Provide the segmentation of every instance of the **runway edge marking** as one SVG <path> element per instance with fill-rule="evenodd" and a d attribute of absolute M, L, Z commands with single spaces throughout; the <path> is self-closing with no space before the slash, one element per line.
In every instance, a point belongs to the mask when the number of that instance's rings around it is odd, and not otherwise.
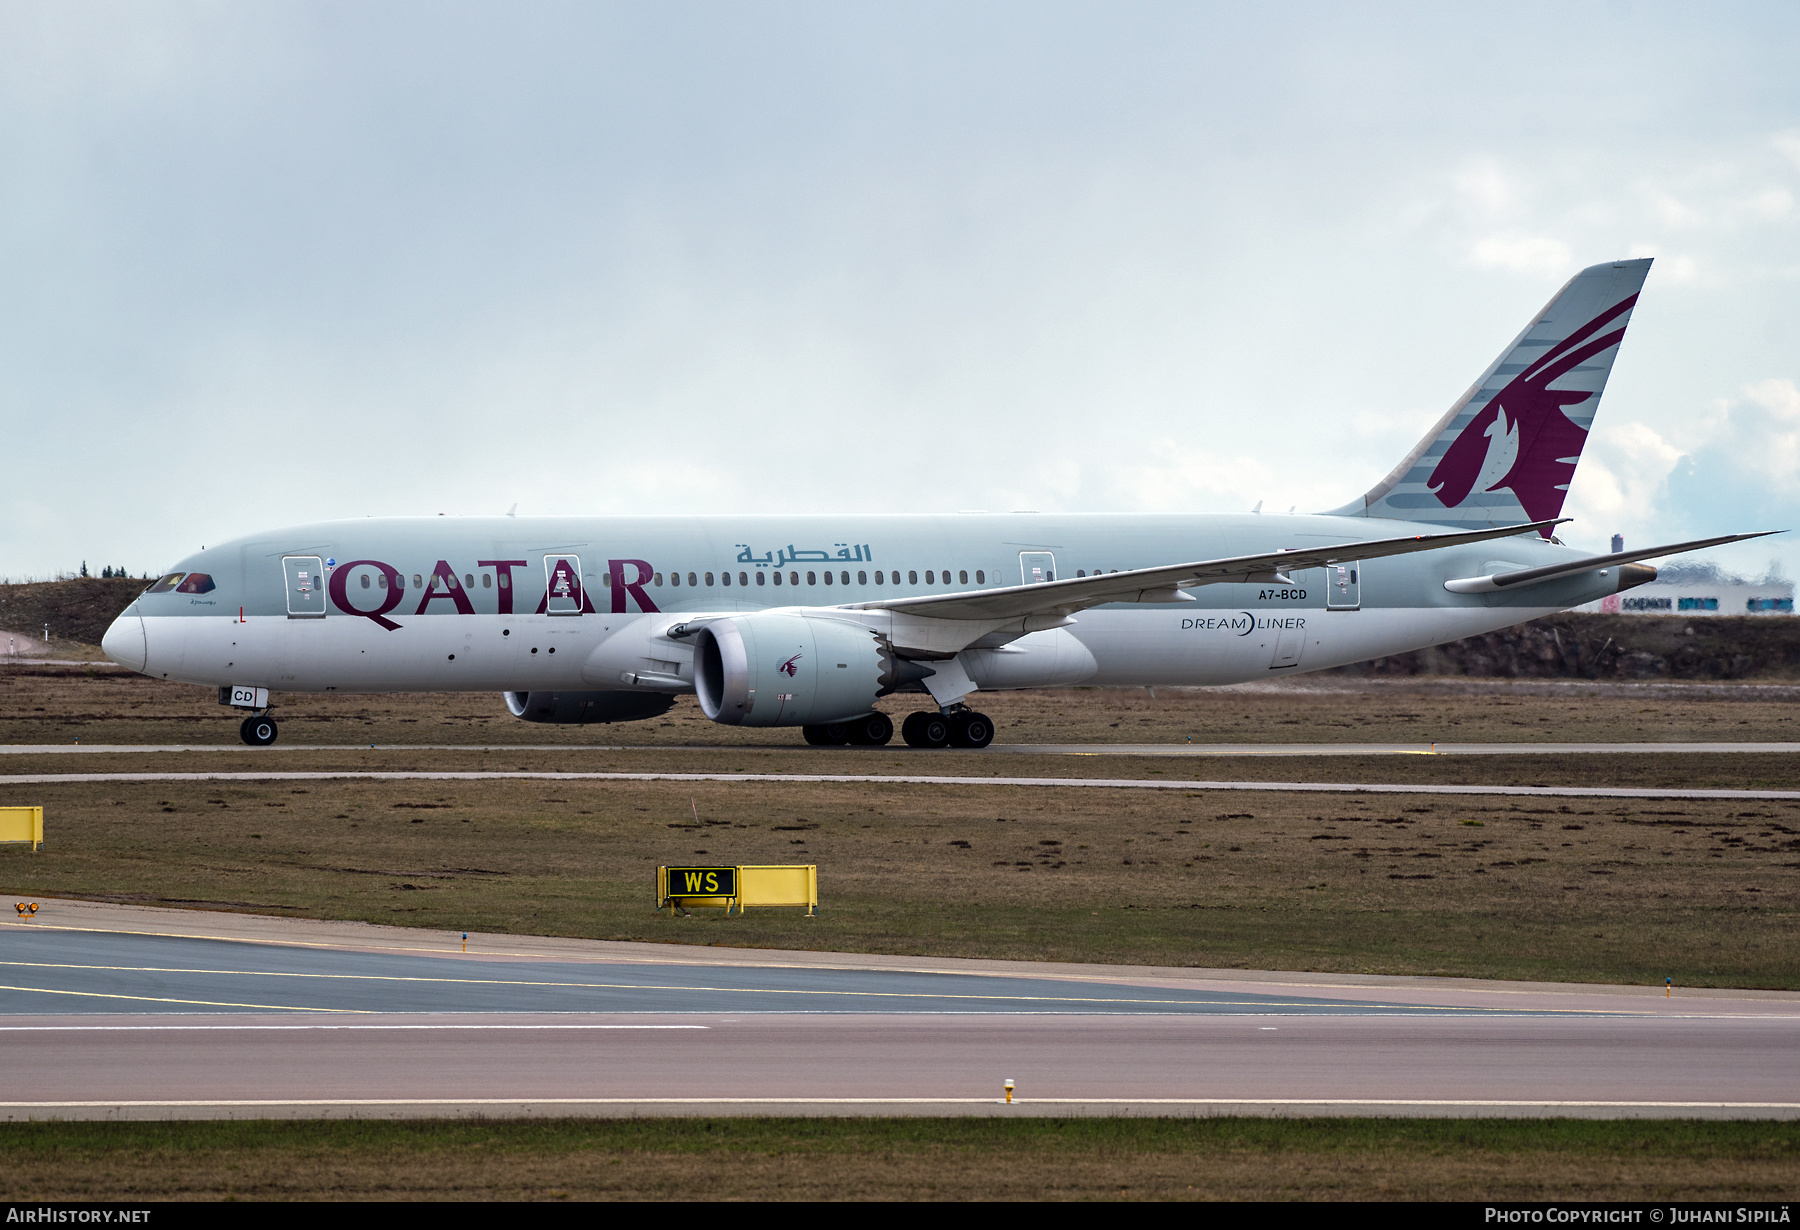
<path fill-rule="evenodd" d="M 1685 788 L 1274 782 L 1158 781 L 1123 779 L 927 776 L 923 775 L 841 775 L 563 772 L 549 771 L 320 771 L 223 772 L 181 773 L 33 774 L 0 776 L 0 785 L 46 785 L 114 782 L 367 780 L 372 781 L 489 781 L 496 780 L 681 782 L 979 786 L 1103 788 L 1230 792 L 1358 793 L 1428 795 L 1792 801 L 1800 799 L 1800 790 L 1737 790 Z"/>

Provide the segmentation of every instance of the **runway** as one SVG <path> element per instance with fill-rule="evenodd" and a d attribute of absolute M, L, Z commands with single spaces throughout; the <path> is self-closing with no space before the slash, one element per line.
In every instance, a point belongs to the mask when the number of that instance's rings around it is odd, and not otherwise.
<path fill-rule="evenodd" d="M 1800 742 L 1547 742 L 1471 743 L 1432 743 L 994 744 L 984 749 L 959 749 L 959 754 L 985 755 L 1144 756 L 1165 757 L 1400 756 L 1432 755 L 1469 756 L 1735 754 L 1800 754 Z M 578 753 L 783 751 L 830 754 L 832 750 L 783 743 L 774 745 L 364 744 L 279 744 L 251 750 L 240 744 L 188 744 L 138 745 L 78 744 L 0 745 L 0 755 L 107 754 L 161 755 L 217 752 L 261 754 L 288 752 L 337 753 L 366 750 L 385 752 L 547 752 Z M 887 752 L 930 756 L 933 752 L 903 747 L 835 749 L 846 756 Z"/>
<path fill-rule="evenodd" d="M 38 1012 L 293 1012 L 319 1014 L 480 1012 L 729 1013 L 808 1012 L 947 1013 L 1395 1014 L 1504 1013 L 1504 1008 L 1346 1000 L 1299 995 L 1075 983 L 1056 980 L 923 971 L 595 963 L 345 951 L 225 943 L 211 939 L 29 929 L 10 928 L 0 965 L 0 1018 Z"/>
<path fill-rule="evenodd" d="M 734 1113 L 903 1114 L 1098 1114 L 1333 1113 L 1800 1118 L 1800 995 L 1480 982 L 1465 980 L 1074 966 L 720 949 L 495 936 L 460 937 L 439 932 L 50 901 L 37 922 L 5 924 L 0 951 L 0 1031 L 11 1058 L 0 1118 L 115 1118 Z M 1000 1094 L 1005 1079 L 1018 1084 L 1011 1107 Z"/>
<path fill-rule="evenodd" d="M 1199 792 L 1222 791 L 1581 798 L 1721 800 L 1738 802 L 1800 800 L 1800 790 L 1682 788 L 1678 787 L 1614 787 L 1266 781 L 1157 780 L 1128 778 L 1062 778 L 878 774 L 780 774 L 652 772 L 357 770 L 325 771 L 266 771 L 134 772 L 0 775 L 0 787 L 83 783 L 366 780 L 371 781 L 487 781 L 491 780 L 697 782 L 736 783 L 980 786 L 1026 788 L 1093 788 Z"/>

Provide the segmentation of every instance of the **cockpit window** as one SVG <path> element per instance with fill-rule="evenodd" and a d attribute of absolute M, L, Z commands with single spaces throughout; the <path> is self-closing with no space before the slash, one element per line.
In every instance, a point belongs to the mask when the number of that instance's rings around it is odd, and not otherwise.
<path fill-rule="evenodd" d="M 209 574 L 199 573 L 190 574 L 176 587 L 176 592 L 186 594 L 203 594 L 215 590 L 215 583 Z"/>
<path fill-rule="evenodd" d="M 170 592 L 182 580 L 184 573 L 172 573 L 162 577 L 145 591 L 146 594 L 154 594 Z"/>

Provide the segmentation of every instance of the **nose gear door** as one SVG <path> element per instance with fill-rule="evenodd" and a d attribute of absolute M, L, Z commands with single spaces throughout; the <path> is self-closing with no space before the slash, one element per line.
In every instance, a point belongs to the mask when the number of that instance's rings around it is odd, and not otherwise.
<path fill-rule="evenodd" d="M 313 618 L 326 616 L 326 595 L 321 556 L 286 556 L 282 560 L 285 579 L 288 617 L 293 618 Z"/>

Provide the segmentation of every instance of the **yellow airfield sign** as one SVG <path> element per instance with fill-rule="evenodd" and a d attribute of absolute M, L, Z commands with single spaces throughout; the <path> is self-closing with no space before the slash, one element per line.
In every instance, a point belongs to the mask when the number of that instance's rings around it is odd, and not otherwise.
<path fill-rule="evenodd" d="M 39 806 L 0 806 L 0 843 L 30 843 L 34 852 L 40 847 L 44 839 L 43 807 Z"/>
<path fill-rule="evenodd" d="M 735 907 L 740 914 L 747 906 L 804 906 L 809 915 L 816 913 L 818 902 L 816 865 L 739 865 L 735 866 L 666 866 L 657 868 L 657 908 L 722 907 L 729 913 Z"/>

